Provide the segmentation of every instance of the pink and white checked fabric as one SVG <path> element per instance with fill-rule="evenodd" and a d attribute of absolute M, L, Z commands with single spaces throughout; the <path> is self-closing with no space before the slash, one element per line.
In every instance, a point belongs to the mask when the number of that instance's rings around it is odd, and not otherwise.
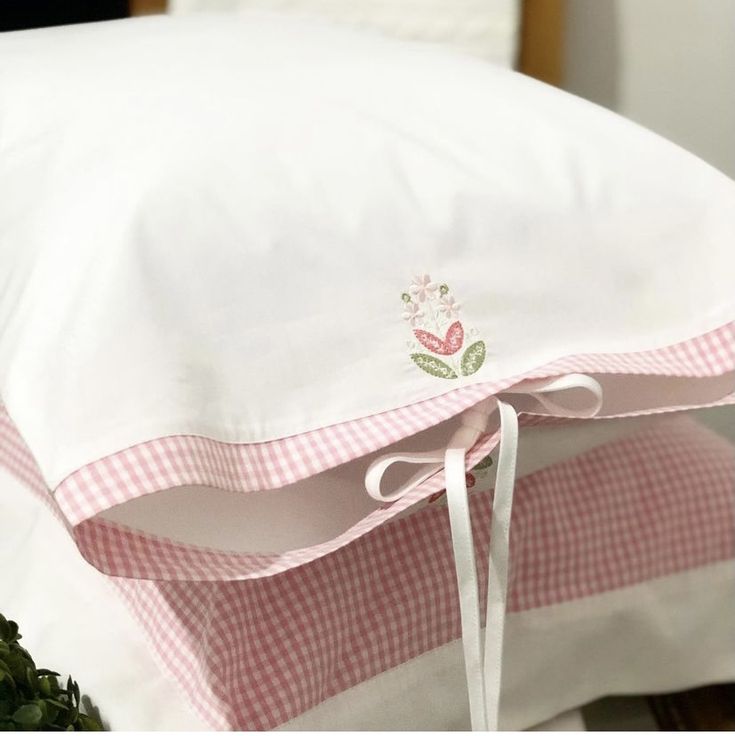
<path fill-rule="evenodd" d="M 446 509 L 431 504 L 415 514 L 381 526 L 335 552 L 278 575 L 247 580 L 209 581 L 111 579 L 145 631 L 161 665 L 178 680 L 194 707 L 214 728 L 248 730 L 274 728 L 343 690 L 460 636 L 460 628 L 455 576 Z M 735 491 L 735 455 L 730 444 L 684 416 L 673 416 L 654 426 L 518 480 L 511 537 L 511 578 L 508 609 L 515 612 L 577 599 L 735 557 L 735 530 L 732 515 Z M 0 427 L 0 462 L 49 503 L 49 495 L 27 449 L 7 421 Z M 470 498 L 478 559 L 487 557 L 491 493 L 478 493 Z"/>
<path fill-rule="evenodd" d="M 573 372 L 696 377 L 718 376 L 735 369 L 735 326 L 735 321 L 690 340 L 654 350 L 621 354 L 591 354 L 565 357 L 529 372 L 500 381 L 460 388 L 438 397 L 390 411 L 268 442 L 249 444 L 226 443 L 203 437 L 182 435 L 164 437 L 141 443 L 84 466 L 63 480 L 53 491 L 59 507 L 72 525 L 76 526 L 114 505 L 167 488 L 185 485 L 207 485 L 233 491 L 256 491 L 281 487 L 378 450 L 448 419 L 486 398 L 522 380 L 551 377 Z"/>

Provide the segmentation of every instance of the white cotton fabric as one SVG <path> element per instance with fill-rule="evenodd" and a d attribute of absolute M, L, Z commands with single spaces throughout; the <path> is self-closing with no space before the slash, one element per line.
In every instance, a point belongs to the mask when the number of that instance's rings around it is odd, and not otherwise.
<path fill-rule="evenodd" d="M 171 434 L 197 434 L 234 442 L 260 442 L 292 435 L 431 398 L 465 385 L 515 376 L 563 355 L 651 349 L 693 337 L 735 319 L 735 183 L 677 147 L 614 114 L 527 78 L 461 55 L 308 21 L 248 13 L 154 18 L 3 34 L 0 47 L 0 394 L 51 487 L 88 462 L 148 439 Z M 401 300 L 415 276 L 427 275 L 455 296 L 467 334 L 486 343 L 485 361 L 474 374 L 449 380 L 425 373 L 411 360 L 413 334 Z"/>
<path fill-rule="evenodd" d="M 293 484 L 261 494 L 235 493 L 215 488 L 199 486 L 178 487 L 163 492 L 141 496 L 102 512 L 102 518 L 160 537 L 208 548 L 246 553 L 277 554 L 326 542 L 343 533 L 382 505 L 365 493 L 365 473 L 376 453 Z M 656 416 L 577 422 L 566 426 L 525 428 L 519 439 L 517 474 L 520 478 L 609 442 L 631 435 L 660 421 Z M 426 451 L 444 442 L 446 434 L 454 431 L 456 423 L 452 422 L 406 440 L 392 449 Z M 393 518 L 393 522 L 424 508 L 422 504 L 410 508 Z M 492 474 L 486 482 L 478 484 L 476 490 L 483 491 L 495 486 Z M 492 455 L 497 468 L 497 449 Z"/>
<path fill-rule="evenodd" d="M 268 9 L 327 19 L 354 27 L 374 29 L 390 36 L 438 44 L 478 56 L 490 62 L 512 68 L 515 62 L 520 16 L 520 0 L 348 0 L 230 0 L 169 0 L 168 12 L 179 13 L 222 11 L 231 12 L 256 9 Z"/>
<path fill-rule="evenodd" d="M 23 646 L 27 648 L 38 666 L 58 671 L 64 679 L 71 674 L 100 713 L 107 728 L 125 731 L 211 731 L 210 727 L 193 712 L 176 682 L 164 675 L 155 662 L 152 646 L 132 617 L 110 581 L 82 558 L 65 528 L 45 504 L 17 479 L 0 466 L 0 498 L 3 502 L 0 517 L 0 564 L 4 572 L 0 589 L 0 612 L 19 623 Z"/>

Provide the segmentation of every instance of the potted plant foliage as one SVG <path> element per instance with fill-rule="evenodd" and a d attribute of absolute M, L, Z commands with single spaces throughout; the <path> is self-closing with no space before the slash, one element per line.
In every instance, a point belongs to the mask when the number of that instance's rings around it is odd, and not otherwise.
<path fill-rule="evenodd" d="M 100 721 L 94 716 L 80 709 L 81 696 L 77 683 L 69 676 L 65 685 L 60 684 L 58 673 L 45 669 L 38 669 L 29 653 L 19 643 L 20 636 L 17 624 L 0 614 L 0 731 L 80 731 L 103 730 Z"/>

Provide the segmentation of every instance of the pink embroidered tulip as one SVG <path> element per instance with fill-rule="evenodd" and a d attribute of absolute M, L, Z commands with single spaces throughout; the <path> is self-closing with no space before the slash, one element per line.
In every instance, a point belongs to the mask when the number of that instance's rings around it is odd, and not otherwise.
<path fill-rule="evenodd" d="M 414 329 L 414 335 L 423 346 L 435 354 L 444 355 L 453 355 L 461 348 L 464 337 L 464 330 L 462 325 L 458 320 L 449 327 L 445 338 L 443 339 L 429 332 L 419 329 Z"/>

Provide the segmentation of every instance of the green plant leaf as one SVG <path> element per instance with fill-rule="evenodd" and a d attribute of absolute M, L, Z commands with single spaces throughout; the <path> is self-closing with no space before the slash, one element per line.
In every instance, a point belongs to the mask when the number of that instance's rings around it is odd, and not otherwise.
<path fill-rule="evenodd" d="M 4 687 L 12 690 L 16 690 L 16 687 L 13 675 L 7 663 L 0 659 L 0 674 L 2 674 L 2 678 L 0 680 L 4 682 Z"/>
<path fill-rule="evenodd" d="M 410 356 L 414 363 L 425 372 L 436 377 L 448 379 L 455 379 L 458 377 L 456 373 L 448 364 L 433 356 L 421 353 L 415 353 Z"/>
<path fill-rule="evenodd" d="M 6 663 L 13 677 L 17 681 L 22 681 L 25 677 L 26 660 L 18 650 L 17 648 L 13 648 L 10 652 L 6 660 Z"/>
<path fill-rule="evenodd" d="M 35 693 L 38 688 L 38 680 L 36 676 L 35 669 L 34 667 L 26 665 L 25 672 L 25 681 L 30 691 Z"/>
<path fill-rule="evenodd" d="M 10 638 L 9 643 L 16 641 L 21 638 L 19 634 L 18 625 L 15 621 L 10 620 L 7 622 L 10 630 Z"/>
<path fill-rule="evenodd" d="M 54 698 L 46 698 L 46 702 L 51 704 L 60 709 L 67 711 L 69 710 L 69 706 L 66 704 Z"/>
<path fill-rule="evenodd" d="M 42 668 L 38 668 L 36 673 L 40 676 L 48 677 L 49 676 L 58 677 L 59 673 L 54 671 Z"/>
<path fill-rule="evenodd" d="M 39 691 L 46 697 L 51 696 L 52 692 L 51 684 L 49 678 L 45 677 L 40 677 L 38 681 Z"/>
<path fill-rule="evenodd" d="M 13 714 L 12 718 L 15 723 L 26 726 L 35 726 L 40 724 L 43 717 L 43 714 L 40 708 L 34 703 L 29 703 L 19 707 Z"/>
<path fill-rule="evenodd" d="M 66 681 L 66 689 L 59 686 L 58 673 L 47 669 L 37 669 L 31 655 L 17 642 L 21 638 L 16 623 L 0 615 L 0 627 L 3 638 L 0 642 L 0 730 L 30 731 L 45 730 L 104 730 L 96 714 L 79 713 L 79 706 L 82 699 L 78 684 L 70 676 Z"/>
<path fill-rule="evenodd" d="M 485 361 L 486 350 L 484 341 L 480 341 L 473 342 L 465 351 L 461 360 L 461 371 L 464 376 L 468 376 L 473 374 L 478 371 Z"/>
<path fill-rule="evenodd" d="M 90 716 L 85 714 L 79 714 L 79 720 L 80 724 L 84 729 L 88 731 L 99 731 L 103 730 L 101 724 L 97 720 Z"/>
<path fill-rule="evenodd" d="M 55 723 L 60 711 L 56 706 L 49 701 L 45 699 L 44 703 L 47 711 L 46 716 L 46 723 L 49 724 Z"/>

